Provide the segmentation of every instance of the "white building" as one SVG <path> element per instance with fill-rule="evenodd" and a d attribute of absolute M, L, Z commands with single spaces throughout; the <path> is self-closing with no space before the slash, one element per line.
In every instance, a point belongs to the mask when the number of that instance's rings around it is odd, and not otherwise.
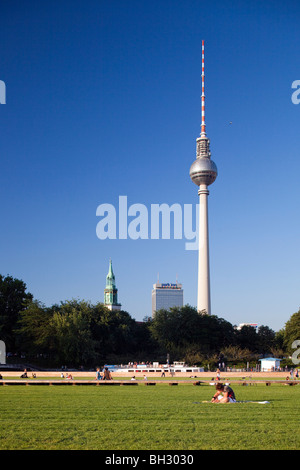
<path fill-rule="evenodd" d="M 242 328 L 242 327 L 246 326 L 250 326 L 254 328 L 255 328 L 256 332 L 258 332 L 258 324 L 256 323 L 240 323 L 236 328 L 237 330 L 241 330 Z"/>
<path fill-rule="evenodd" d="M 163 309 L 169 310 L 172 307 L 183 307 L 183 292 L 182 285 L 177 282 L 174 284 L 169 283 L 165 284 L 157 283 L 153 285 L 152 296 L 152 319 L 154 316 L 156 311 Z"/>
<path fill-rule="evenodd" d="M 269 372 L 278 370 L 280 367 L 280 363 L 281 359 L 274 358 L 270 357 L 271 358 L 266 358 L 260 359 L 261 363 L 261 371 L 264 372 Z"/>

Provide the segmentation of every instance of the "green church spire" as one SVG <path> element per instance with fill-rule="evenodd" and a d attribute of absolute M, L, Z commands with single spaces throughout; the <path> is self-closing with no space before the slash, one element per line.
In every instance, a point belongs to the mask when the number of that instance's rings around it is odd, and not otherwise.
<path fill-rule="evenodd" d="M 110 289 L 110 288 L 114 289 L 116 288 L 115 281 L 115 277 L 113 272 L 112 263 L 111 259 L 110 258 L 109 268 L 108 275 L 107 273 L 106 280 L 106 289 Z"/>
<path fill-rule="evenodd" d="M 108 273 L 106 277 L 106 287 L 104 291 L 104 302 L 105 306 L 111 310 L 120 310 L 122 305 L 118 303 L 117 295 L 118 291 L 116 287 L 115 278 L 113 271 L 111 258 L 109 264 L 109 269 Z"/>

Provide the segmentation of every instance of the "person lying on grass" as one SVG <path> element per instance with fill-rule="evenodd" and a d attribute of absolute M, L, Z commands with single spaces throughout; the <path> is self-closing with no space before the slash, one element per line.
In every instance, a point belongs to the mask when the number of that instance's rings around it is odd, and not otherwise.
<path fill-rule="evenodd" d="M 234 392 L 230 386 L 226 385 L 221 384 L 223 383 L 217 383 L 216 386 L 216 392 L 211 401 L 214 403 L 225 403 L 232 402 L 230 403 L 236 402 L 236 400 Z"/>

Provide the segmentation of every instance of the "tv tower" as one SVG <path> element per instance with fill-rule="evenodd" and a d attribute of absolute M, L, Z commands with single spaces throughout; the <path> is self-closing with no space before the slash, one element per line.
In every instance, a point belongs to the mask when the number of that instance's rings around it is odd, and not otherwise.
<path fill-rule="evenodd" d="M 199 136 L 196 141 L 196 159 L 190 167 L 190 177 L 195 184 L 199 187 L 198 191 L 199 197 L 199 226 L 198 269 L 198 280 L 197 303 L 197 308 L 198 312 L 205 310 L 208 315 L 211 315 L 210 283 L 209 248 L 208 213 L 208 198 L 209 192 L 207 188 L 211 184 L 216 180 L 217 174 L 217 168 L 215 164 L 211 159 L 210 142 L 206 135 L 205 112 L 204 71 L 204 41 L 202 41 L 202 90 L 201 101 L 202 109 L 201 114 L 202 118 L 200 138 Z"/>

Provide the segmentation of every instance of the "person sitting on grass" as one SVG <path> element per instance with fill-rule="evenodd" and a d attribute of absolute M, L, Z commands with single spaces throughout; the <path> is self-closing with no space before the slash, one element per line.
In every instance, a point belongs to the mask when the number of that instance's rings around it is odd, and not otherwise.
<path fill-rule="evenodd" d="M 109 371 L 107 367 L 106 366 L 103 372 L 103 380 L 112 380 L 112 376 L 110 371 Z"/>
<path fill-rule="evenodd" d="M 216 386 L 216 392 L 211 401 L 214 403 L 226 403 L 230 402 L 231 403 L 236 402 L 236 400 L 234 392 L 230 386 L 226 385 L 221 384 L 223 383 L 217 383 Z"/>
<path fill-rule="evenodd" d="M 27 371 L 25 368 L 24 371 L 22 375 L 21 374 L 20 378 L 28 378 Z"/>

